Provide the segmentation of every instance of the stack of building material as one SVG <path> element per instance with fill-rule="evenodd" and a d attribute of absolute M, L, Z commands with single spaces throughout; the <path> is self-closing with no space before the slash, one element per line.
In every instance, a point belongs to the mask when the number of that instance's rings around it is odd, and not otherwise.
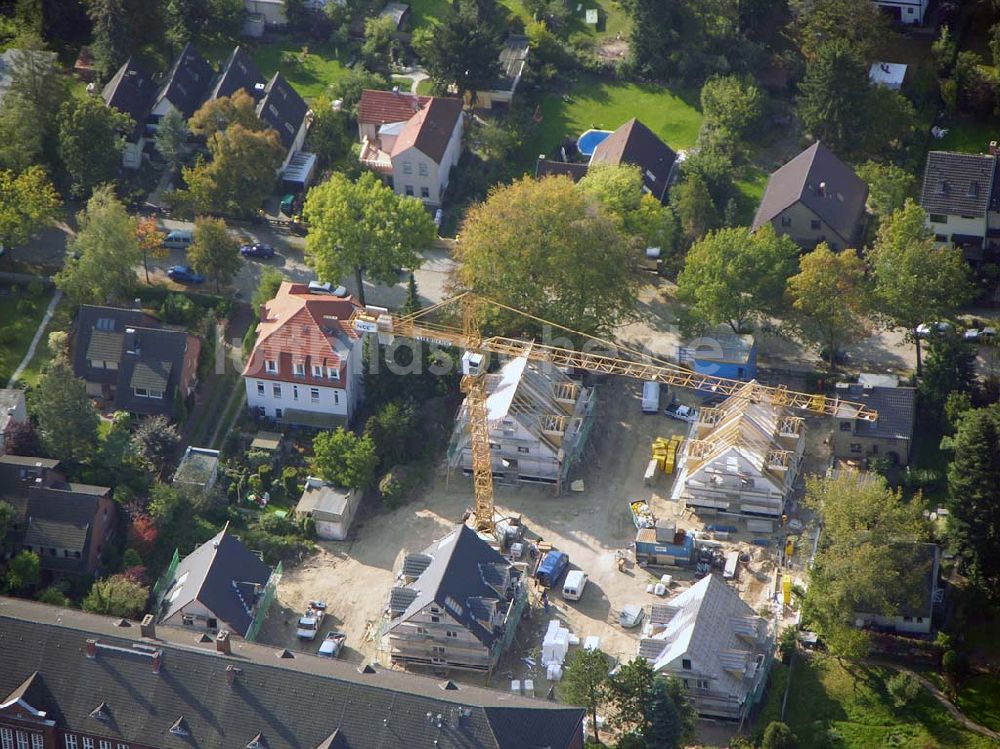
<path fill-rule="evenodd" d="M 572 640 L 580 641 L 573 637 L 568 629 L 562 626 L 558 620 L 552 619 L 542 643 L 542 663 L 546 668 L 547 678 L 553 682 L 561 679 L 562 667 Z"/>
<path fill-rule="evenodd" d="M 656 463 L 658 468 L 666 475 L 670 475 L 674 472 L 677 456 L 680 446 L 683 441 L 682 437 L 675 435 L 669 438 L 657 437 L 652 444 L 652 458 Z"/>

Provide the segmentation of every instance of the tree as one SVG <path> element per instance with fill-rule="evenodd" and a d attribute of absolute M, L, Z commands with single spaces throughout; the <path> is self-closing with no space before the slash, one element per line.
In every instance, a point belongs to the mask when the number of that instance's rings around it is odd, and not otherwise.
<path fill-rule="evenodd" d="M 734 75 L 712 77 L 707 80 L 701 91 L 700 97 L 703 115 L 703 127 L 728 131 L 740 139 L 749 138 L 763 116 L 765 102 L 763 93 L 751 79 L 744 79 Z"/>
<path fill-rule="evenodd" d="M 41 444 L 35 429 L 30 420 L 26 420 L 12 423 L 7 429 L 4 435 L 4 452 L 9 455 L 31 456 L 40 454 Z M 0 533 L 1 540 L 4 533 Z"/>
<path fill-rule="evenodd" d="M 834 254 L 825 242 L 800 257 L 800 273 L 788 279 L 788 289 L 797 318 L 795 324 L 801 338 L 826 352 L 830 371 L 836 370 L 836 357 L 845 345 L 860 340 L 870 333 L 866 317 L 868 298 L 864 263 L 852 249 Z"/>
<path fill-rule="evenodd" d="M 416 412 L 412 402 L 393 402 L 383 404 L 377 412 L 368 419 L 365 426 L 364 434 L 372 440 L 384 468 L 388 468 L 406 462 L 414 450 L 414 445 L 419 445 L 420 440 L 416 432 L 417 426 Z"/>
<path fill-rule="evenodd" d="M 918 385 L 921 412 L 929 421 L 943 427 L 947 425 L 946 412 L 946 405 L 950 396 L 960 394 L 970 398 L 976 389 L 976 369 L 977 347 L 964 340 L 959 334 L 946 332 L 934 336 L 929 343 L 927 359 L 923 369 L 923 376 Z"/>
<path fill-rule="evenodd" d="M 238 241 L 229 231 L 223 219 L 202 217 L 195 220 L 194 238 L 188 253 L 188 257 L 195 269 L 214 281 L 217 294 L 223 282 L 228 283 L 241 267 Z"/>
<path fill-rule="evenodd" d="M 418 292 L 414 273 L 410 271 L 407 288 L 407 294 L 402 309 L 405 314 L 411 314 L 418 311 L 422 308 Z"/>
<path fill-rule="evenodd" d="M 138 248 L 142 258 L 142 262 L 146 278 L 146 283 L 150 284 L 148 261 L 150 257 L 160 259 L 169 256 L 169 250 L 163 244 L 163 236 L 157 224 L 156 220 L 150 217 L 138 219 L 136 223 L 136 237 Z"/>
<path fill-rule="evenodd" d="M 265 268 L 262 272 L 258 281 L 258 285 L 252 298 L 251 303 L 254 314 L 258 314 L 262 305 L 275 297 L 284 279 L 280 271 L 274 268 Z"/>
<path fill-rule="evenodd" d="M 191 0 L 166 0 L 162 13 L 163 13 L 165 25 L 164 34 L 165 39 L 175 53 L 180 52 L 186 43 L 190 40 L 191 32 L 189 25 L 193 10 Z"/>
<path fill-rule="evenodd" d="M 948 469 L 949 507 L 949 531 L 962 550 L 972 579 L 995 600 L 1000 596 L 1000 544 L 996 543 L 1000 535 L 1000 504 L 996 501 L 1000 493 L 1000 452 L 996 449 L 1000 441 L 1000 405 L 995 404 L 986 408 L 974 409 L 966 413 L 960 421 L 954 439 L 953 459 Z"/>
<path fill-rule="evenodd" d="M 772 721 L 765 729 L 761 745 L 761 749 L 796 749 L 797 743 L 797 737 L 785 723 L 777 721 Z"/>
<path fill-rule="evenodd" d="M 122 301 L 130 299 L 136 283 L 135 269 L 141 259 L 136 220 L 128 215 L 110 186 L 103 186 L 95 190 L 85 209 L 78 214 L 79 232 L 69 240 L 67 256 L 63 267 L 55 276 L 56 285 L 67 294 L 74 303 L 106 304 L 110 301 Z"/>
<path fill-rule="evenodd" d="M 969 270 L 960 249 L 947 246 L 936 247 L 932 233 L 926 227 L 926 215 L 920 206 L 907 199 L 902 209 L 891 214 L 882 221 L 873 246 L 867 255 L 875 280 L 874 289 L 875 307 L 888 325 L 904 328 L 908 339 L 915 343 L 918 375 L 922 374 L 920 339 L 915 336 L 915 327 L 922 322 L 946 318 L 973 297 L 974 290 L 969 280 Z"/>
<path fill-rule="evenodd" d="M 574 331 L 589 335 L 608 331 L 633 313 L 636 304 L 635 245 L 623 234 L 613 219 L 596 209 L 594 199 L 577 188 L 567 177 L 538 179 L 524 178 L 492 189 L 486 201 L 470 208 L 461 229 L 462 240 L 456 248 L 458 286 Z M 491 310 L 482 321 L 498 333 L 541 332 L 536 326 L 520 316 Z"/>
<path fill-rule="evenodd" d="M 56 365 L 42 379 L 32 395 L 32 410 L 38 422 L 38 432 L 46 454 L 61 461 L 74 462 L 80 461 L 93 453 L 98 441 L 99 417 L 90 402 L 84 381 L 76 378 L 67 366 Z"/>
<path fill-rule="evenodd" d="M 367 18 L 364 24 L 364 41 L 361 48 L 361 52 L 368 66 L 373 68 L 380 67 L 386 67 L 393 62 L 397 44 L 394 38 L 397 29 L 395 20 L 387 15 Z"/>
<path fill-rule="evenodd" d="M 346 488 L 368 488 L 373 483 L 378 462 L 378 458 L 373 440 L 367 435 L 360 437 L 340 427 L 335 431 L 329 431 L 318 434 L 313 441 L 314 459 L 315 467 L 321 478 L 338 486 Z"/>
<path fill-rule="evenodd" d="M 226 131 L 231 125 L 238 124 L 250 131 L 258 132 L 267 130 L 269 126 L 256 115 L 256 101 L 244 90 L 240 89 L 230 96 L 209 100 L 194 113 L 187 124 L 191 133 L 206 140 L 209 144 L 215 136 Z"/>
<path fill-rule="evenodd" d="M 421 202 L 416 199 L 398 196 L 375 175 L 368 171 L 355 182 L 337 172 L 327 181 L 311 189 L 305 203 L 303 214 L 310 228 L 306 241 L 306 258 L 322 280 L 336 283 L 353 272 L 359 302 L 363 305 L 365 301 L 363 282 L 365 274 L 376 282 L 388 284 L 395 283 L 398 268 L 412 270 L 419 264 L 418 251 L 430 245 L 437 233 L 433 221 Z"/>
<path fill-rule="evenodd" d="M 624 733 L 647 734 L 652 724 L 651 702 L 653 685 L 656 675 L 648 661 L 641 657 L 637 657 L 626 663 L 612 676 L 608 679 L 607 688 L 608 701 L 614 708 L 613 726 Z"/>
<path fill-rule="evenodd" d="M 436 88 L 443 93 L 450 85 L 455 84 L 460 99 L 466 93 L 471 93 L 474 104 L 476 91 L 489 89 L 495 83 L 500 71 L 499 57 L 502 47 L 501 37 L 493 27 L 481 21 L 474 12 L 458 12 L 428 28 L 414 33 L 413 46 Z"/>
<path fill-rule="evenodd" d="M 148 588 L 124 575 L 119 574 L 94 582 L 88 594 L 82 602 L 83 611 L 107 616 L 137 619 L 145 610 L 149 595 Z"/>
<path fill-rule="evenodd" d="M 130 117 L 106 106 L 99 97 L 75 97 L 66 101 L 60 109 L 58 119 L 58 142 L 59 156 L 70 179 L 70 193 L 76 197 L 88 197 L 99 184 L 113 181 L 117 175 L 125 139 L 120 135 L 131 127 L 132 121 Z"/>
<path fill-rule="evenodd" d="M 391 88 L 390 81 L 384 74 L 372 71 L 357 63 L 349 69 L 329 87 L 329 95 L 331 99 L 341 101 L 341 107 L 353 117 L 357 117 L 357 110 L 363 90 L 367 89 L 378 90 L 387 90 Z"/>
<path fill-rule="evenodd" d="M 627 235 L 634 238 L 640 247 L 660 247 L 663 256 L 671 254 L 676 247 L 677 221 L 670 208 L 663 206 L 660 201 L 644 190 L 643 178 L 639 168 L 631 165 L 610 165 L 591 168 L 577 186 L 581 190 L 595 198 L 611 216 L 618 220 L 620 229 Z"/>
<path fill-rule="evenodd" d="M 155 147 L 166 163 L 168 171 L 174 172 L 180 164 L 188 134 L 187 127 L 181 113 L 171 107 L 167 113 L 159 121 L 154 138 Z M 196 116 L 203 110 L 199 110 Z"/>
<path fill-rule="evenodd" d="M 332 165 L 346 158 L 350 153 L 355 140 L 351 133 L 350 114 L 342 107 L 336 111 L 328 97 L 319 97 L 313 104 L 314 119 L 308 133 L 305 147 L 308 151 L 316 154 L 321 168 Z"/>
<path fill-rule="evenodd" d="M 163 415 L 155 415 L 142 420 L 132 435 L 131 446 L 135 453 L 154 473 L 161 474 L 170 462 L 181 440 L 179 429 L 174 425 Z"/>
<path fill-rule="evenodd" d="M 32 551 L 22 550 L 12 559 L 8 561 L 5 580 L 7 590 L 13 593 L 22 593 L 27 592 L 34 588 L 40 581 L 40 560 L 38 555 Z"/>
<path fill-rule="evenodd" d="M 790 238 L 777 235 L 769 224 L 753 232 L 743 227 L 722 229 L 711 233 L 691 247 L 678 280 L 678 299 L 687 305 L 694 319 L 704 325 L 728 324 L 734 332 L 741 333 L 756 319 L 780 308 L 786 283 L 793 271 L 798 249 Z"/>
<path fill-rule="evenodd" d="M 805 76 L 800 84 L 797 103 L 798 115 L 805 129 L 832 150 L 843 155 L 853 153 L 857 150 L 858 133 L 862 131 L 869 91 L 868 66 L 850 43 L 835 37 L 833 41 L 825 42 L 816 49 L 816 56 L 808 61 Z"/>
<path fill-rule="evenodd" d="M 645 735 L 647 749 L 678 749 L 688 745 L 694 736 L 695 712 L 687 696 L 686 690 L 674 676 L 658 676 L 653 680 L 649 697 L 650 723 Z"/>
<path fill-rule="evenodd" d="M 911 671 L 899 671 L 889 678 L 886 683 L 886 688 L 893 700 L 894 707 L 902 708 L 914 701 L 920 694 L 922 686 L 918 678 Z"/>
<path fill-rule="evenodd" d="M 22 244 L 42 230 L 56 222 L 61 214 L 61 202 L 58 195 L 42 168 L 37 166 L 31 166 L 19 174 L 5 170 L 0 170 L 0 248 Z"/>
<path fill-rule="evenodd" d="M 856 49 L 861 59 L 867 64 L 879 59 L 879 52 L 888 46 L 894 37 L 887 14 L 867 0 L 793 0 L 790 4 L 798 20 L 800 47 L 804 55 L 818 54 L 819 46 L 833 39 L 841 39 Z"/>
<path fill-rule="evenodd" d="M 671 201 L 681 225 L 687 235 L 692 239 L 700 238 L 719 225 L 719 220 L 714 202 L 706 184 L 702 178 L 696 175 L 692 175 L 675 187 L 671 193 Z"/>
<path fill-rule="evenodd" d="M 273 128 L 257 132 L 238 123 L 234 123 L 208 141 L 211 161 L 200 160 L 195 166 L 183 168 L 182 173 L 188 189 L 175 191 L 174 199 L 181 212 L 194 213 L 211 213 L 241 216 L 253 215 L 271 192 L 276 179 L 275 175 L 287 152 Z"/>
<path fill-rule="evenodd" d="M 134 27 L 133 4 L 128 0 L 88 0 L 88 15 L 93 25 L 93 36 L 90 47 L 99 78 L 105 79 L 124 62 L 132 50 L 134 42 L 132 34 Z"/>
<path fill-rule="evenodd" d="M 866 655 L 868 646 L 867 634 L 853 626 L 857 611 L 892 617 L 903 607 L 917 607 L 923 599 L 925 575 L 913 573 L 924 569 L 930 575 L 929 561 L 918 544 L 908 542 L 926 538 L 927 526 L 921 513 L 923 505 L 919 498 L 910 501 L 888 487 L 883 478 L 871 473 L 862 477 L 852 472 L 844 472 L 832 478 L 807 478 L 805 505 L 823 516 L 824 530 L 815 560 L 809 572 L 809 581 L 803 613 L 821 633 L 829 651 L 839 658 L 857 658 Z"/>
<path fill-rule="evenodd" d="M 72 602 L 61 588 L 55 585 L 51 585 L 43 590 L 37 597 L 38 601 L 49 605 L 66 608 L 71 606 Z"/>
<path fill-rule="evenodd" d="M 989 33 L 989 39 L 988 43 L 994 68 L 1000 70 L 1000 23 L 996 23 L 991 26 Z"/>
<path fill-rule="evenodd" d="M 607 701 L 608 669 L 607 655 L 597 649 L 584 649 L 571 654 L 566 664 L 562 682 L 562 697 L 568 703 L 584 707 L 589 715 L 594 733 L 594 741 L 600 745 L 597 712 Z"/>
<path fill-rule="evenodd" d="M 873 161 L 869 161 L 857 167 L 856 174 L 869 185 L 868 206 L 876 216 L 883 217 L 902 209 L 907 199 L 915 198 L 917 191 L 917 181 L 913 174 L 893 164 L 883 164 Z"/>

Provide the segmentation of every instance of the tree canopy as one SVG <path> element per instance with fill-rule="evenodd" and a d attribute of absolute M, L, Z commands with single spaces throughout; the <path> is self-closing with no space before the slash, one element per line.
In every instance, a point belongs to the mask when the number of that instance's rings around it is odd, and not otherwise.
<path fill-rule="evenodd" d="M 869 161 L 856 168 L 856 174 L 869 185 L 868 207 L 878 216 L 887 216 L 903 208 L 907 199 L 914 199 L 917 194 L 917 182 L 915 176 L 898 166 L 891 164 L 884 164 L 874 161 Z"/>
<path fill-rule="evenodd" d="M 789 237 L 777 235 L 769 224 L 754 232 L 744 227 L 721 229 L 711 233 L 693 245 L 689 252 L 678 280 L 678 299 L 686 304 L 696 326 L 728 324 L 734 332 L 744 332 L 749 325 L 762 316 L 780 308 L 787 281 L 794 271 L 799 249 Z"/>
<path fill-rule="evenodd" d="M 76 303 L 104 304 L 114 300 L 120 302 L 130 299 L 137 281 L 136 268 L 143 258 L 138 241 L 136 220 L 128 215 L 109 185 L 98 188 L 78 216 L 79 230 L 69 241 L 69 251 L 63 267 L 55 276 L 56 285 Z"/>
<path fill-rule="evenodd" d="M 808 60 L 805 75 L 799 85 L 798 114 L 804 128 L 833 151 L 842 155 L 854 153 L 865 136 L 865 125 L 868 119 L 866 106 L 869 92 L 868 65 L 850 42 L 834 37 L 832 41 L 823 42 L 816 50 L 814 58 Z"/>
<path fill-rule="evenodd" d="M 341 427 L 334 431 L 322 432 L 315 437 L 313 444 L 315 468 L 322 479 L 344 488 L 369 488 L 373 483 L 378 462 L 375 445 L 371 437 L 367 434 L 360 437 Z"/>
<path fill-rule="evenodd" d="M 969 279 L 969 269 L 960 249 L 949 246 L 936 247 L 934 239 L 925 222 L 926 215 L 921 207 L 908 199 L 903 208 L 884 218 L 878 230 L 876 240 L 867 255 L 875 280 L 874 289 L 875 309 L 887 324 L 905 329 L 907 335 L 916 345 L 918 375 L 922 370 L 919 340 L 913 331 L 919 323 L 946 319 L 972 298 L 974 291 Z"/>
<path fill-rule="evenodd" d="M 473 10 L 464 10 L 453 14 L 428 28 L 414 32 L 413 46 L 437 89 L 443 93 L 451 83 L 456 86 L 459 95 L 492 88 L 500 72 L 499 57 L 502 45 L 500 35 L 489 23 L 483 23 Z"/>
<path fill-rule="evenodd" d="M 81 461 L 92 454 L 97 443 L 99 418 L 90 401 L 84 381 L 76 378 L 68 367 L 60 364 L 52 367 L 33 391 L 31 409 L 38 423 L 38 433 L 46 454 L 59 460 L 71 462 Z"/>
<path fill-rule="evenodd" d="M 461 228 L 461 239 L 456 248 L 457 269 L 455 279 L 460 287 L 586 335 L 603 333 L 633 314 L 636 301 L 636 247 L 622 232 L 615 219 L 599 208 L 595 200 L 564 177 L 539 179 L 525 178 L 492 189 L 486 201 L 471 207 Z M 537 326 L 521 316 L 491 311 L 486 322 L 497 333 L 539 332 Z"/>
<path fill-rule="evenodd" d="M 584 707 L 589 715 L 595 742 L 600 744 L 599 729 L 597 718 L 598 711 L 606 702 L 609 665 L 605 654 L 597 649 L 582 649 L 569 655 L 561 685 L 562 695 L 566 702 Z"/>
<path fill-rule="evenodd" d="M 115 617 L 122 617 L 136 619 L 145 611 L 150 589 L 125 575 L 120 574 L 95 581 L 82 603 L 83 610 L 92 613 Z"/>
<path fill-rule="evenodd" d="M 595 198 L 613 218 L 617 219 L 623 233 L 634 239 L 637 248 L 660 247 L 664 256 L 672 254 L 677 242 L 677 221 L 671 209 L 643 189 L 643 178 L 639 167 L 624 164 L 592 167 L 576 187 Z"/>
<path fill-rule="evenodd" d="M 133 125 L 130 117 L 106 106 L 100 97 L 71 97 L 61 106 L 58 117 L 58 137 L 60 158 L 70 182 L 70 192 L 74 197 L 88 198 L 98 185 L 115 180 L 119 169 L 124 142 L 122 134 Z"/>
<path fill-rule="evenodd" d="M 418 251 L 429 247 L 437 234 L 433 221 L 421 202 L 415 198 L 399 196 L 372 173 L 366 171 L 356 182 L 337 172 L 327 181 L 312 188 L 308 193 L 303 212 L 310 229 L 306 239 L 306 257 L 321 280 L 338 283 L 350 274 L 354 275 L 359 300 L 363 305 L 365 299 L 363 283 L 365 275 L 384 285 L 395 283 L 399 268 L 411 270 L 419 264 Z"/>
<path fill-rule="evenodd" d="M 193 241 L 188 251 L 188 257 L 194 268 L 215 283 L 217 293 L 222 283 L 228 283 L 241 268 L 238 240 L 230 233 L 224 220 L 210 217 L 199 217 L 195 222 Z"/>
<path fill-rule="evenodd" d="M 19 174 L 6 170 L 0 170 L 0 246 L 11 246 L 25 243 L 28 239 L 55 222 L 60 216 L 61 202 L 58 195 L 42 168 L 38 166 L 31 166 Z"/>
<path fill-rule="evenodd" d="M 188 122 L 188 127 L 193 134 L 203 138 L 208 142 L 216 135 L 225 131 L 234 124 L 238 124 L 250 131 L 263 131 L 268 129 L 269 125 L 256 116 L 256 101 L 245 90 L 240 89 L 230 96 L 209 100 L 194 113 Z"/>
<path fill-rule="evenodd" d="M 848 249 L 841 253 L 833 253 L 826 243 L 822 243 L 812 251 L 801 256 L 799 263 L 800 271 L 787 282 L 795 317 L 795 326 L 800 336 L 827 354 L 828 364 L 831 371 L 835 369 L 837 355 L 845 345 L 864 338 L 870 332 L 867 316 L 869 298 L 864 263 L 854 251 Z"/>

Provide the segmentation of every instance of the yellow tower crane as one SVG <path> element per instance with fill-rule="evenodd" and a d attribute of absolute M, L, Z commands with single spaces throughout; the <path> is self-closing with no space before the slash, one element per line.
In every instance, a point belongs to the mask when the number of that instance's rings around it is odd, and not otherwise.
<path fill-rule="evenodd" d="M 395 314 L 384 308 L 372 306 L 356 310 L 350 321 L 357 332 L 378 334 L 380 343 L 390 343 L 395 336 L 463 349 L 461 386 L 467 397 L 475 504 L 475 523 L 478 531 L 492 531 L 494 523 L 493 475 L 486 404 L 487 353 L 509 358 L 525 357 L 529 360 L 601 374 L 626 376 L 643 381 L 654 381 L 669 386 L 710 392 L 728 397 L 738 392 L 753 401 L 764 401 L 776 406 L 800 410 L 819 415 L 833 415 L 847 408 L 853 417 L 874 422 L 878 414 L 865 405 L 825 396 L 791 391 L 783 386 L 773 387 L 756 384 L 749 388 L 746 382 L 697 373 L 681 366 L 658 360 L 635 361 L 602 354 L 570 349 L 502 336 L 483 336 L 477 325 L 477 312 L 481 307 L 512 312 L 555 328 L 562 327 L 496 302 L 465 293 L 411 314 Z M 462 327 L 435 323 L 424 319 L 432 313 L 455 303 L 462 306 Z M 609 345 L 607 341 L 589 338 L 599 344 Z M 626 348 L 626 352 L 639 356 L 646 356 Z"/>

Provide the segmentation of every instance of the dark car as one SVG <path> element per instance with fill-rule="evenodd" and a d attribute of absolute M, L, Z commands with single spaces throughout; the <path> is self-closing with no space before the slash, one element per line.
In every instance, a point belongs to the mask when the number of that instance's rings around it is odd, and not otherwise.
<path fill-rule="evenodd" d="M 205 277 L 197 273 L 190 266 L 176 265 L 170 267 L 167 272 L 167 277 L 178 283 L 185 284 L 200 284 L 205 281 Z"/>
<path fill-rule="evenodd" d="M 245 244 L 240 247 L 240 253 L 243 257 L 248 258 L 270 259 L 274 256 L 275 252 L 274 248 L 270 245 L 261 243 Z"/>

